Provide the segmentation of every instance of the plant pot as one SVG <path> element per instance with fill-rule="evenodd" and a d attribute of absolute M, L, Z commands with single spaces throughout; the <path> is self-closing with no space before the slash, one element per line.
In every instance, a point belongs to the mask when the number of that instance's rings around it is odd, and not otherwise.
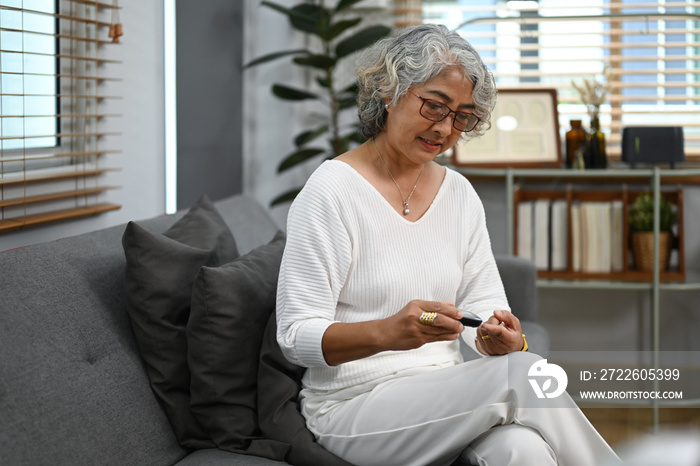
<path fill-rule="evenodd" d="M 654 260 L 654 236 L 653 232 L 632 232 L 632 246 L 634 263 L 637 270 L 645 272 L 653 272 Z M 668 269 L 669 263 L 671 240 L 671 232 L 659 232 L 659 270 L 663 272 Z"/>

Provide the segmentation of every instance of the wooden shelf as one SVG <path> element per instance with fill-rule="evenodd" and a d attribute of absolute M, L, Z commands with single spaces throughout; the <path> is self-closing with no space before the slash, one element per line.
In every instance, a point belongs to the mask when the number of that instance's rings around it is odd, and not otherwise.
<path fill-rule="evenodd" d="M 575 182 L 598 183 L 650 183 L 655 169 L 649 168 L 631 168 L 619 167 L 604 169 L 595 169 L 583 170 L 554 168 L 550 169 L 502 168 L 453 167 L 452 168 L 466 176 L 471 180 L 490 180 L 502 182 L 504 178 L 510 177 L 535 182 L 541 181 L 550 182 L 555 179 Z M 700 166 L 693 164 L 680 165 L 675 169 L 659 169 L 659 176 L 662 184 L 700 184 Z"/>
<path fill-rule="evenodd" d="M 595 280 L 618 281 L 625 281 L 645 283 L 650 283 L 653 279 L 653 273 L 649 272 L 644 272 L 632 269 L 623 272 L 595 273 L 559 271 L 546 271 L 542 270 L 538 271 L 538 278 L 546 280 Z M 684 272 L 676 270 L 670 270 L 660 273 L 660 280 L 663 282 L 685 282 L 686 277 Z"/>
<path fill-rule="evenodd" d="M 628 226 L 628 210 L 637 197 L 645 191 L 631 190 L 624 184 L 617 190 L 583 189 L 570 183 L 560 189 L 528 189 L 518 186 L 513 190 L 514 253 L 518 256 L 518 206 L 520 202 L 543 200 L 566 200 L 566 228 L 567 232 L 566 245 L 566 270 L 557 271 L 538 269 L 538 278 L 553 280 L 595 280 L 649 282 L 654 281 L 654 273 L 636 269 L 631 263 L 631 233 Z M 622 242 L 620 246 L 622 251 L 622 270 L 611 272 L 589 272 L 574 270 L 573 247 L 572 206 L 578 203 L 595 202 L 612 202 L 619 201 L 622 205 Z M 659 278 L 660 282 L 681 282 L 685 280 L 684 240 L 683 227 L 683 192 L 679 185 L 672 189 L 661 191 L 661 196 L 677 207 L 678 213 L 677 233 L 670 249 L 678 251 L 678 263 L 674 269 L 660 271 Z M 534 229 L 532 235 L 537 234 Z"/>

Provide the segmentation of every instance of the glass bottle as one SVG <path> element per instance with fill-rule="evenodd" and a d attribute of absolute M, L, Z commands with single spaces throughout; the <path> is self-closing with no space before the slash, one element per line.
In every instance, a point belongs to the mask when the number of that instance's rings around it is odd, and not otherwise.
<path fill-rule="evenodd" d="M 588 137 L 587 152 L 585 159 L 586 159 L 586 168 L 602 169 L 607 168 L 607 161 L 605 135 L 600 129 L 599 117 L 596 115 L 591 118 L 591 126 Z"/>
<path fill-rule="evenodd" d="M 587 135 L 585 130 L 583 129 L 581 120 L 570 120 L 571 129 L 565 133 L 566 153 L 566 158 L 565 162 L 566 168 L 576 168 L 580 169 L 585 167 L 583 159 L 587 141 Z"/>

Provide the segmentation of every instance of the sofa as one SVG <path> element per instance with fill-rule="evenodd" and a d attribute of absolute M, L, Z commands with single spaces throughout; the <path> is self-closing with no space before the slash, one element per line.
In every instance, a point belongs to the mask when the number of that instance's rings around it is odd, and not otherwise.
<path fill-rule="evenodd" d="M 284 238 L 263 207 L 250 197 L 238 195 L 215 202 L 204 211 L 229 229 L 211 241 L 235 240 L 235 271 L 227 267 L 225 253 L 185 243 L 201 240 L 202 234 L 183 233 L 183 224 L 203 208 L 199 204 L 189 210 L 0 253 L 0 465 L 203 465 L 346 464 L 318 446 L 303 424 L 296 398 L 303 369 L 284 362 L 274 339 L 274 285 L 272 272 L 279 262 Z M 166 282 L 185 261 L 179 254 L 199 255 L 204 258 L 192 286 L 178 285 L 174 279 L 168 286 L 180 286 L 173 292 L 187 297 L 184 322 L 139 321 L 136 308 L 144 302 L 171 299 L 156 289 L 147 299 L 134 298 L 134 286 L 148 282 L 145 271 L 133 269 L 149 259 L 132 251 L 137 232 L 166 245 L 163 263 L 172 260 L 172 264 L 153 273 L 154 282 Z M 514 313 L 520 317 L 532 351 L 545 356 L 548 348 L 547 332 L 536 322 L 536 273 L 532 263 L 515 257 L 497 256 L 497 261 Z M 156 344 L 166 346 L 184 339 L 191 346 L 184 356 L 191 369 L 191 387 L 176 390 L 161 383 L 167 370 L 147 358 L 150 325 L 160 326 L 164 336 Z M 187 440 L 172 415 L 189 402 L 197 422 L 210 429 L 198 441 Z M 236 273 L 239 295 L 227 297 L 228 287 L 212 292 L 209 286 L 228 277 Z M 227 374 L 227 358 L 253 378 L 244 387 L 236 374 Z M 218 306 L 235 297 L 230 315 L 216 315 Z M 219 327 L 238 332 L 238 337 L 215 334 Z M 466 359 L 477 356 L 465 346 Z M 266 292 L 261 298 L 259 286 L 263 281 Z M 263 260 L 267 273 L 257 266 Z M 170 395 L 179 396 L 173 405 Z"/>

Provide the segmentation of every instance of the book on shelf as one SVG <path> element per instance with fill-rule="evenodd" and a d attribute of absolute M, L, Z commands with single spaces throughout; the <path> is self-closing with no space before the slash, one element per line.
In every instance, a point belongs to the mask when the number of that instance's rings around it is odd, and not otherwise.
<path fill-rule="evenodd" d="M 554 200 L 551 205 L 550 222 L 550 260 L 549 269 L 553 271 L 566 271 L 568 266 L 567 241 L 568 226 L 567 223 L 567 204 L 566 200 Z"/>
<path fill-rule="evenodd" d="M 565 272 L 569 270 L 579 273 L 602 274 L 624 271 L 624 219 L 623 204 L 621 200 L 607 201 L 590 201 L 576 200 L 569 206 L 566 200 L 544 198 L 524 201 L 517 204 L 519 222 L 517 226 L 518 255 L 532 260 L 539 271 Z M 571 266 L 569 267 L 569 248 L 571 248 Z M 570 223 L 571 235 L 568 229 Z"/>
<path fill-rule="evenodd" d="M 610 203 L 604 202 L 581 202 L 581 209 L 582 262 L 582 272 L 587 273 L 610 273 L 610 244 L 611 240 L 610 221 Z"/>
<path fill-rule="evenodd" d="M 623 201 L 612 201 L 611 206 L 611 272 L 620 272 L 624 271 L 624 231 L 625 229 L 623 224 L 624 220 L 623 205 Z"/>
<path fill-rule="evenodd" d="M 548 270 L 550 263 L 550 199 L 539 199 L 534 201 L 533 224 L 533 254 L 535 264 L 538 270 Z"/>
<path fill-rule="evenodd" d="M 597 231 L 600 239 L 598 256 L 599 254 L 599 272 L 604 273 L 610 273 L 612 261 L 611 256 L 611 243 L 612 239 L 611 218 L 611 203 L 609 202 L 598 203 L 597 208 L 598 219 L 599 225 Z"/>
<path fill-rule="evenodd" d="M 590 248 L 595 245 L 595 240 L 594 227 L 592 223 L 594 219 L 593 209 L 590 203 L 581 203 L 580 209 L 581 248 L 581 272 L 588 272 L 596 266 L 591 263 L 595 255 L 591 253 Z"/>
<path fill-rule="evenodd" d="M 517 255 L 526 259 L 533 260 L 533 244 L 532 229 L 533 201 L 523 201 L 518 204 L 518 213 L 517 248 Z"/>
<path fill-rule="evenodd" d="M 581 215 L 581 208 L 580 203 L 574 203 L 571 207 L 571 226 L 572 230 L 571 233 L 572 267 L 572 271 L 577 272 L 582 272 L 582 242 Z"/>

